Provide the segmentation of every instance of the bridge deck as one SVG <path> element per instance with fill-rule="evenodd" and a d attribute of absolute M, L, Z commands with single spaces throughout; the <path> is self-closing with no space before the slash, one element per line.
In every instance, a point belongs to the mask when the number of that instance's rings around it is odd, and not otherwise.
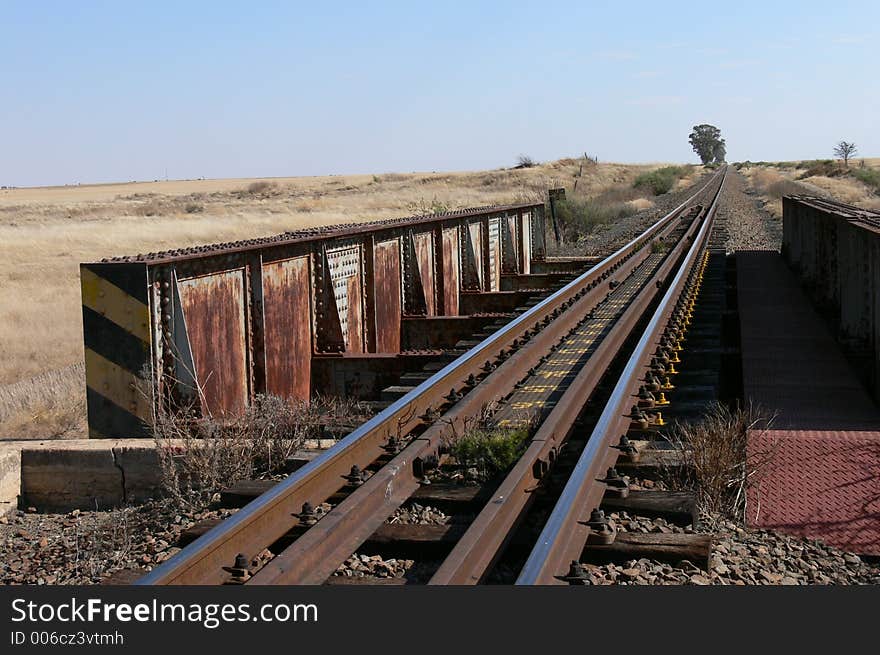
<path fill-rule="evenodd" d="M 880 411 L 858 379 L 823 320 L 814 309 L 795 277 L 777 252 L 738 252 L 737 270 L 744 396 L 767 410 L 778 412 L 771 429 L 750 432 L 748 453 L 753 463 L 764 462 L 747 494 L 747 519 L 750 525 L 816 538 L 835 546 L 861 553 L 880 554 Z"/>

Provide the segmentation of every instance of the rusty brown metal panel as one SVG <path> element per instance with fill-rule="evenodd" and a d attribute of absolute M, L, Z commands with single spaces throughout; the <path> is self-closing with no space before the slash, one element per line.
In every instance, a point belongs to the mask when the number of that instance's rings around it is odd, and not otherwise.
<path fill-rule="evenodd" d="M 245 271 L 241 268 L 179 281 L 180 296 L 195 367 L 196 378 L 201 394 L 203 411 L 215 416 L 239 413 L 248 404 L 248 365 L 245 322 L 246 316 Z"/>
<path fill-rule="evenodd" d="M 311 299 L 312 285 L 309 255 L 304 255 L 290 259 L 264 264 L 262 269 L 263 285 L 266 380 L 266 391 L 271 394 L 291 399 L 308 400 L 310 393 L 310 362 L 312 353 L 311 316 Z"/>
<path fill-rule="evenodd" d="M 502 271 L 506 274 L 515 274 L 519 272 L 519 260 L 518 219 L 517 214 L 512 214 L 502 218 Z"/>
<path fill-rule="evenodd" d="M 489 291 L 500 291 L 501 266 L 502 254 L 501 224 L 502 216 L 489 217 L 488 226 L 488 258 L 489 282 Z"/>
<path fill-rule="evenodd" d="M 374 250 L 374 289 L 376 325 L 376 352 L 387 353 L 400 351 L 401 319 L 402 310 L 401 299 L 401 279 L 400 246 L 399 240 L 376 243 Z"/>
<path fill-rule="evenodd" d="M 358 243 L 350 243 L 343 246 L 327 249 L 327 258 L 336 305 L 341 325 L 346 352 L 364 352 L 363 325 L 362 245 Z"/>
<path fill-rule="evenodd" d="M 403 263 L 402 270 L 404 305 L 403 310 L 404 315 L 415 316 L 423 316 L 427 314 L 426 301 L 422 281 L 422 276 L 416 254 L 415 239 L 414 234 L 410 231 L 403 236 L 403 250 L 402 255 Z"/>
<path fill-rule="evenodd" d="M 443 306 L 442 311 L 444 315 L 451 316 L 459 315 L 460 273 L 459 242 L 459 227 L 451 227 L 442 229 L 442 255 L 443 261 L 442 265 L 443 285 Z"/>
<path fill-rule="evenodd" d="M 433 232 L 423 232 L 414 234 L 415 253 L 423 290 L 427 317 L 437 315 L 436 298 L 435 264 L 434 259 Z"/>

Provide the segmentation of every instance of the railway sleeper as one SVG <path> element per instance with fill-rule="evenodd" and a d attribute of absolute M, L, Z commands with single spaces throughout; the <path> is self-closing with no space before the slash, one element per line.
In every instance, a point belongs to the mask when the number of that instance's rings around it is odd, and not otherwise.
<path fill-rule="evenodd" d="M 606 494 L 602 501 L 601 507 L 606 513 L 615 512 L 625 512 L 651 518 L 661 518 L 670 523 L 683 527 L 698 525 L 698 517 L 695 493 L 684 491 L 652 491 L 630 490 L 625 498 Z"/>
<path fill-rule="evenodd" d="M 610 563 L 621 564 L 634 560 L 647 559 L 679 566 L 684 562 L 689 562 L 703 570 L 708 570 L 714 536 L 709 534 L 684 533 L 680 534 L 618 532 L 616 537 L 612 543 L 589 545 L 585 548 L 580 558 L 581 562 L 593 564 L 605 564 Z"/>

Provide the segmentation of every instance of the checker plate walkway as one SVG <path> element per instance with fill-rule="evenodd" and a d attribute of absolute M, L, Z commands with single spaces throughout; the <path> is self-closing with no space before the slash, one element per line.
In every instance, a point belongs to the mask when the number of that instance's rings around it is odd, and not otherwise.
<path fill-rule="evenodd" d="M 798 281 L 777 252 L 742 252 L 736 253 L 744 397 L 778 413 L 771 430 L 749 433 L 749 456 L 754 460 L 768 460 L 748 492 L 747 520 L 751 526 L 776 529 L 792 534 L 819 539 L 825 543 L 858 553 L 880 555 L 880 410 L 856 377 L 822 318 L 816 313 Z"/>

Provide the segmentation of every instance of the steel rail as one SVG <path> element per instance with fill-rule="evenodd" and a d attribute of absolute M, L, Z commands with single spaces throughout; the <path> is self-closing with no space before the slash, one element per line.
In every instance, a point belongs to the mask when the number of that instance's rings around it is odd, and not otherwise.
<path fill-rule="evenodd" d="M 488 378 L 469 393 L 401 452 L 291 544 L 254 575 L 248 584 L 319 584 L 327 578 L 404 502 L 414 493 L 421 483 L 413 463 L 433 456 L 439 458 L 439 450 L 444 438 L 453 437 L 466 428 L 465 420 L 478 414 L 481 408 L 512 391 L 516 381 L 528 375 L 527 371 L 540 364 L 541 358 L 571 330 L 576 328 L 585 315 L 604 301 L 605 287 L 596 287 L 569 307 L 567 311 L 508 358 Z M 625 275 L 647 259 L 647 248 L 642 248 L 642 257 L 632 257 L 616 272 Z M 676 226 L 670 223 L 661 234 Z"/>
<path fill-rule="evenodd" d="M 597 506 L 605 492 L 605 485 L 598 481 L 609 465 L 613 464 L 618 454 L 612 447 L 614 437 L 624 434 L 631 420 L 627 413 L 639 383 L 638 376 L 645 371 L 693 266 L 708 240 L 727 173 L 726 166 L 722 171 L 722 180 L 695 240 L 629 359 L 572 472 L 537 541 L 516 581 L 516 585 L 560 584 L 570 562 L 579 558 L 592 531 L 586 524 L 592 509 Z"/>
<path fill-rule="evenodd" d="M 339 490 L 342 478 L 355 464 L 363 469 L 385 453 L 383 446 L 390 436 L 406 434 L 422 423 L 422 416 L 447 403 L 448 390 L 467 388 L 469 376 L 482 376 L 483 361 L 495 360 L 500 352 L 522 338 L 533 324 L 540 330 L 542 321 L 575 301 L 577 293 L 583 295 L 595 287 L 674 220 L 692 200 L 704 192 L 716 179 L 717 173 L 694 194 L 640 235 L 565 286 L 549 296 L 449 364 L 329 449 L 229 518 L 187 546 L 173 557 L 139 580 L 136 584 L 220 584 L 227 578 L 221 567 L 231 565 L 240 552 L 249 559 L 284 535 L 297 522 L 291 516 L 299 512 L 304 502 L 321 503 Z"/>
<path fill-rule="evenodd" d="M 679 263 L 689 239 L 694 234 L 704 215 L 704 211 L 692 224 L 618 319 L 610 333 L 604 337 L 537 430 L 527 449 L 429 581 L 433 585 L 479 584 L 497 560 L 532 500 L 534 492 L 550 469 L 558 450 L 567 439 L 587 400 L 594 391 L 611 363 L 657 294 L 661 283 Z"/>

